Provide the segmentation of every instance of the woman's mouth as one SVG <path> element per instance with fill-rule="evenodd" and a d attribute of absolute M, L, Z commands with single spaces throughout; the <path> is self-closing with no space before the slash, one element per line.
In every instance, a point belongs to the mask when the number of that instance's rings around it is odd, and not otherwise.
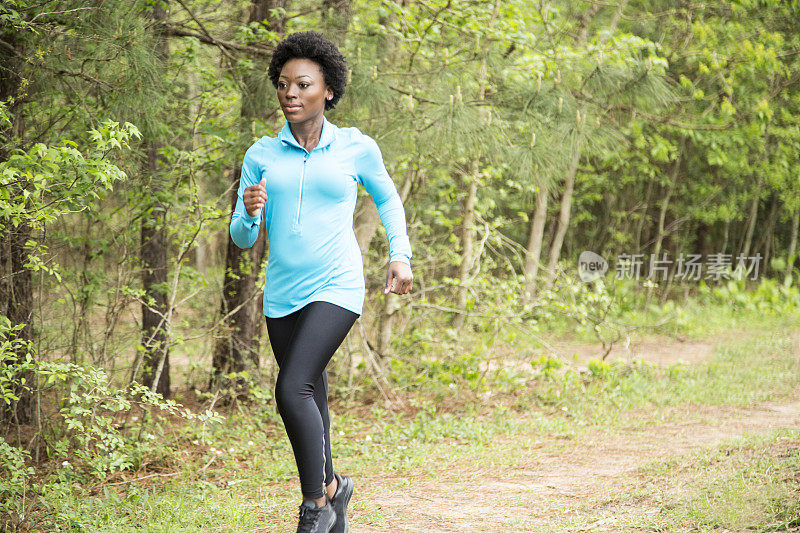
<path fill-rule="evenodd" d="M 298 111 L 302 106 L 298 105 L 285 105 L 284 108 L 285 111 L 290 112 Z"/>

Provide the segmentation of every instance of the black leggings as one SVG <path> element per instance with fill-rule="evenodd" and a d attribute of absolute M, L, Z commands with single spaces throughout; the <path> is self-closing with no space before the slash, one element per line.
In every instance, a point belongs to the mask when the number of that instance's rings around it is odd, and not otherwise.
<path fill-rule="evenodd" d="M 328 382 L 325 367 L 360 315 L 330 302 L 315 301 L 284 317 L 266 318 L 269 339 L 279 367 L 275 390 L 275 395 L 278 411 L 283 421 L 295 455 L 303 497 L 311 499 L 322 498 L 325 492 L 324 486 L 330 484 L 334 479 L 330 438 L 330 419 L 327 402 L 328 394 Z"/>

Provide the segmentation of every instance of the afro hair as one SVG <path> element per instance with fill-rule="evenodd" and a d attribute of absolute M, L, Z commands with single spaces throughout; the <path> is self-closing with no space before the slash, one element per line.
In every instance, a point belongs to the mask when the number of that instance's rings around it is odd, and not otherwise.
<path fill-rule="evenodd" d="M 273 53 L 268 69 L 268 77 L 276 89 L 281 71 L 285 63 L 291 59 L 298 58 L 305 58 L 318 63 L 322 71 L 325 83 L 331 87 L 334 94 L 332 100 L 325 100 L 325 110 L 332 109 L 344 94 L 347 81 L 347 65 L 344 57 L 335 44 L 326 38 L 320 33 L 313 31 L 291 33 L 277 45 Z"/>

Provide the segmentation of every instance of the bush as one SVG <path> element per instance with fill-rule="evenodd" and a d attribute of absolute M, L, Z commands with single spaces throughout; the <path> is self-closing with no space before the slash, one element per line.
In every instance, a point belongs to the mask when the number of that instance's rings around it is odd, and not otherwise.
<path fill-rule="evenodd" d="M 56 467 L 49 476 L 42 476 L 40 482 L 33 482 L 34 468 L 28 465 L 30 454 L 0 439 L 0 529 L 6 526 L 11 516 L 17 525 L 25 519 L 21 511 L 27 507 L 25 501 L 29 494 L 41 494 L 48 486 L 74 482 L 85 483 L 92 478 L 99 480 L 116 472 L 137 469 L 149 447 L 146 443 L 156 437 L 144 431 L 147 420 L 128 424 L 128 419 L 134 405 L 138 405 L 147 415 L 149 406 L 202 424 L 220 421 L 219 415 L 210 411 L 195 414 L 138 383 L 133 383 L 122 389 L 111 385 L 104 370 L 92 366 L 63 362 L 35 361 L 28 345 L 24 362 L 18 363 L 18 344 L 9 333 L 13 330 L 7 322 L 0 322 L 0 392 L 7 405 L 16 400 L 12 388 L 16 376 L 27 373 L 35 378 L 24 387 L 45 397 L 57 398 L 57 416 L 41 418 L 41 433 L 46 455 Z"/>

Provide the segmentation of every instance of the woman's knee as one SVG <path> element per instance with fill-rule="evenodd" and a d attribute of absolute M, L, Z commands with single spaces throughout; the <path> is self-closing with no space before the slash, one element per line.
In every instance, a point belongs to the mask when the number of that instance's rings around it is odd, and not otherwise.
<path fill-rule="evenodd" d="M 314 386 L 301 379 L 294 378 L 291 376 L 283 374 L 279 372 L 275 388 L 275 398 L 279 408 L 280 409 L 290 408 L 307 398 L 313 400 Z"/>

